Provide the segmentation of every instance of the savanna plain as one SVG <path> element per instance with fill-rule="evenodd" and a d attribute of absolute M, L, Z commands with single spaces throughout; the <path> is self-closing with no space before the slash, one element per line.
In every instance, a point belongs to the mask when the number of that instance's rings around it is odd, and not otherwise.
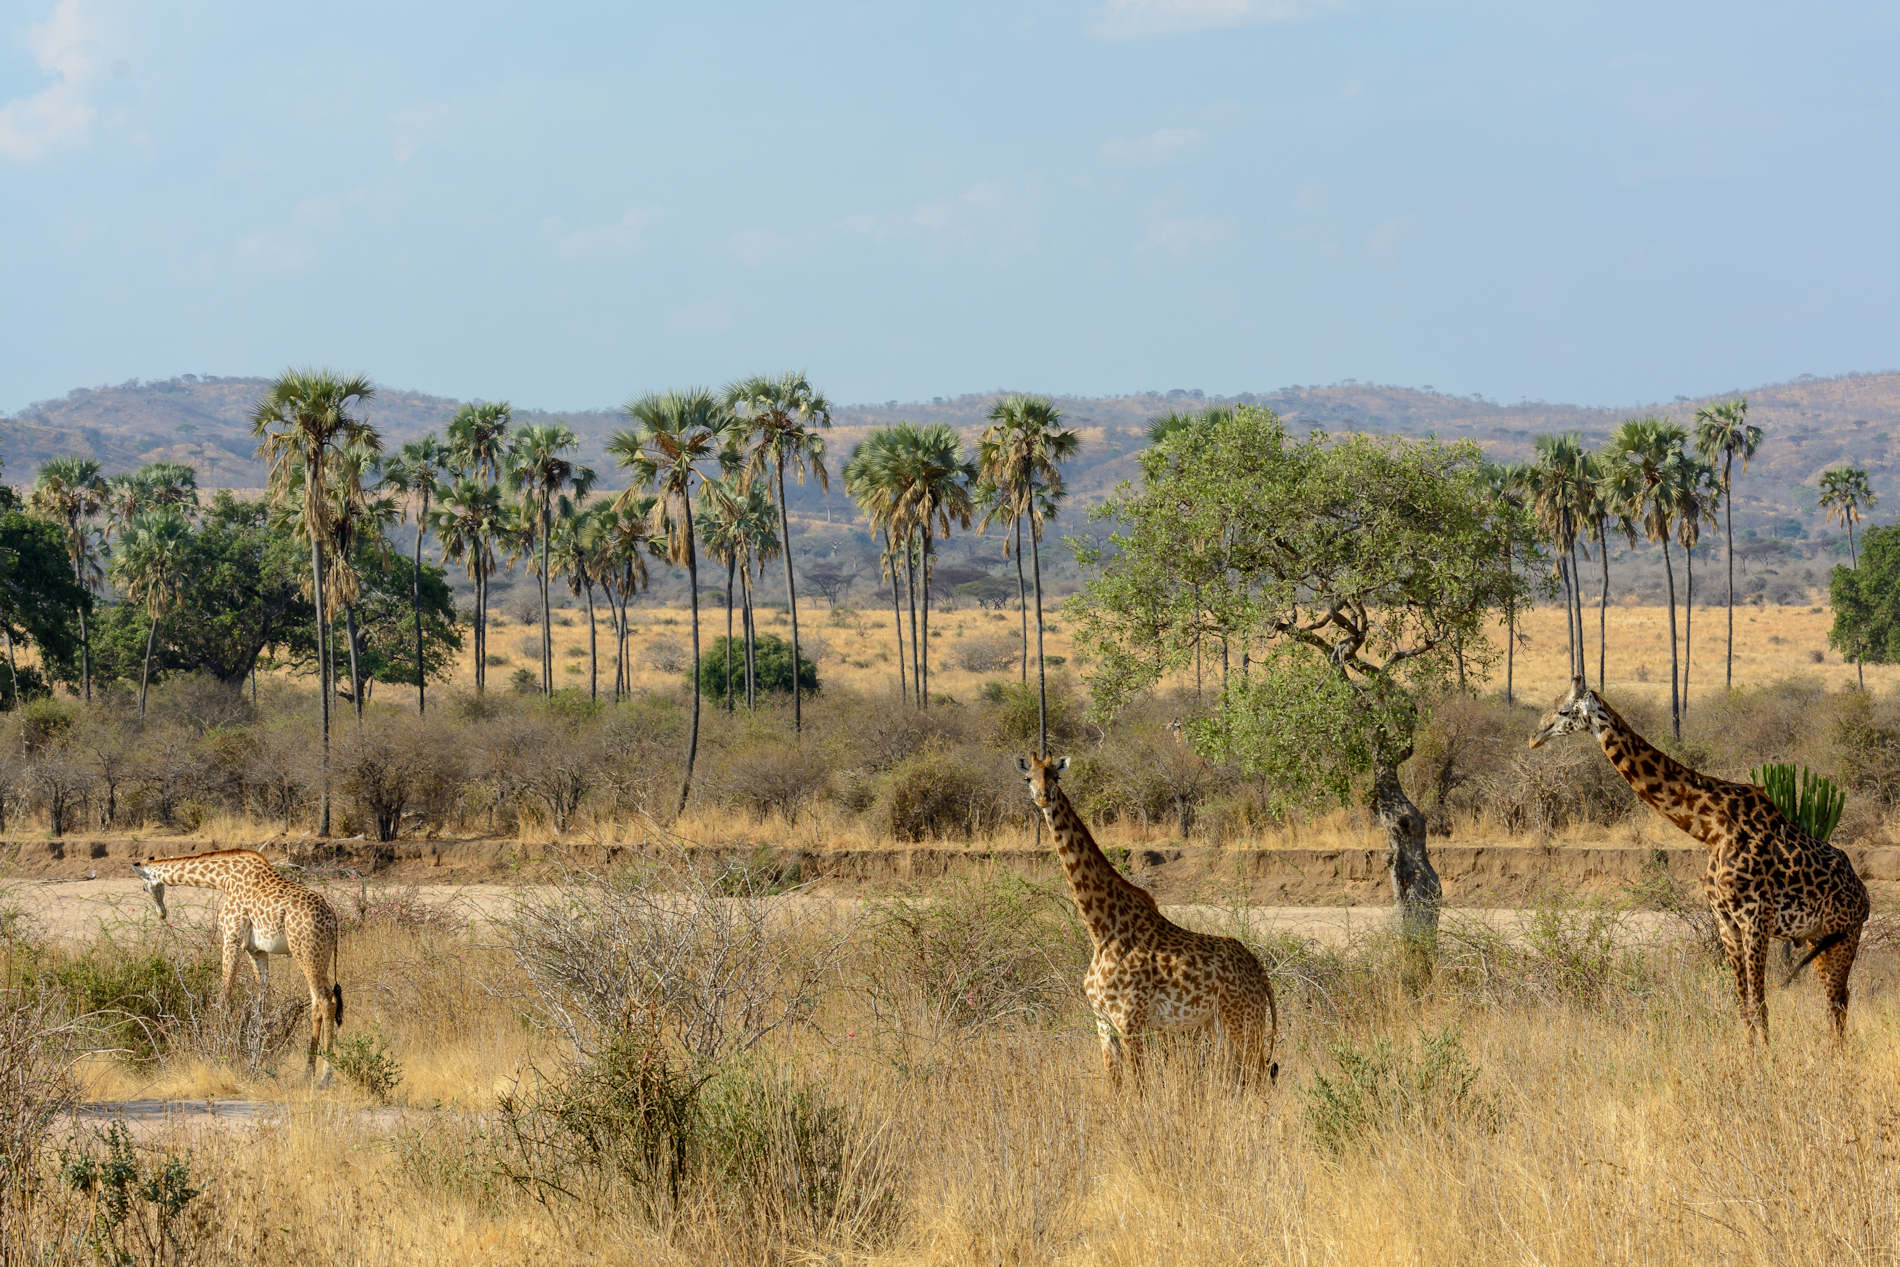
<path fill-rule="evenodd" d="M 1550 881 L 1501 919 L 1489 894 L 1455 889 L 1432 953 L 1399 943 L 1381 918 L 1276 913 L 1216 864 L 1160 896 L 1181 923 L 1242 937 L 1268 967 L 1280 1006 L 1274 1086 L 1236 1087 L 1195 1039 L 1163 1047 L 1135 1093 L 1110 1093 L 1079 986 L 1089 950 L 1059 874 L 1003 864 L 1037 842 L 1011 759 L 1033 732 L 1033 705 L 1008 654 L 1015 614 L 964 610 L 933 616 L 942 703 L 925 717 L 888 698 L 887 609 L 806 616 L 825 682 L 796 755 L 784 752 L 785 717 L 707 709 L 699 790 L 679 818 L 649 811 L 676 791 L 683 612 L 647 611 L 630 652 L 648 702 L 608 711 L 443 689 L 426 722 L 378 699 L 358 737 L 339 730 L 339 809 L 346 830 L 374 837 L 391 818 L 370 771 L 403 770 L 394 841 L 326 852 L 270 808 L 268 769 L 294 783 L 300 732 L 280 732 L 179 685 L 154 694 L 151 735 L 171 756 L 125 786 L 178 802 L 130 834 L 20 794 L 7 810 L 16 863 L 0 899 L 0 1149 L 7 1157 L 0 1254 L 7 1261 L 1154 1263 L 1885 1263 L 1900 1260 L 1900 998 L 1890 890 L 1877 881 L 1845 1041 L 1834 1041 L 1811 977 L 1770 993 L 1771 1044 L 1750 1048 L 1700 900 L 1669 852 L 1692 843 L 1637 804 L 1591 744 L 1522 746 L 1565 673 L 1559 613 L 1530 613 L 1509 706 L 1497 689 L 1439 702 L 1405 775 L 1440 844 L 1516 846 Z M 1837 840 L 1867 850 L 1893 844 L 1900 810 L 1900 706 L 1891 669 L 1868 667 L 1866 695 L 1826 643 L 1822 607 L 1738 608 L 1736 692 L 1723 691 L 1719 609 L 1699 609 L 1683 756 L 1729 778 L 1774 759 L 1832 772 L 1850 796 Z M 1263 813 L 1247 783 L 1201 767 L 1166 727 L 1194 699 L 1189 676 L 1105 729 L 1086 715 L 1057 613 L 1051 731 L 1077 759 L 1069 790 L 1106 848 L 1140 877 L 1142 850 L 1376 846 L 1380 838 L 1359 810 L 1290 819 Z M 328 896 L 341 918 L 345 1020 L 328 1087 L 303 1080 L 307 1004 L 293 964 L 276 959 L 268 995 L 241 976 L 234 1009 L 220 1009 L 210 898 L 178 891 L 165 924 L 124 870 L 134 853 L 182 854 L 213 846 L 257 846 Z M 1606 695 L 1654 738 L 1666 731 L 1667 645 L 1653 607 L 1609 612 Z M 847 885 L 800 871 L 823 852 L 923 846 L 968 856 L 939 876 Z M 1645 865 L 1612 882 L 1566 866 L 1565 849 L 1589 845 L 1636 850 Z M 566 684 L 587 687 L 587 628 L 571 610 L 554 647 Z M 490 646 L 532 664 L 504 624 Z"/>

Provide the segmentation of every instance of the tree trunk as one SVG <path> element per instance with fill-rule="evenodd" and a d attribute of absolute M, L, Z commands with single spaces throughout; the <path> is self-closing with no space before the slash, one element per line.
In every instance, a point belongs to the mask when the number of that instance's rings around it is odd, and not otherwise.
<path fill-rule="evenodd" d="M 1599 692 L 1604 688 L 1606 681 L 1606 616 L 1609 585 L 1607 522 L 1599 521 L 1599 545 L 1602 581 L 1599 603 L 1599 672 L 1597 681 Z"/>
<path fill-rule="evenodd" d="M 1391 886 L 1403 934 L 1428 940 L 1437 931 L 1443 890 L 1427 849 L 1425 818 L 1403 790 L 1399 777 L 1398 762 L 1380 760 L 1376 765 L 1371 807 L 1388 838 L 1387 860 Z"/>
<path fill-rule="evenodd" d="M 418 518 L 412 581 L 412 608 L 414 616 L 415 651 L 419 715 L 426 715 L 425 681 L 422 624 L 420 610 L 420 588 L 424 526 L 427 521 L 429 495 L 425 484 L 422 495 L 421 510 Z"/>
<path fill-rule="evenodd" d="M 597 632 L 596 623 L 596 614 L 593 594 L 594 586 L 591 578 L 584 578 L 584 587 L 587 605 L 589 637 L 590 701 L 596 701 L 598 697 Z"/>
<path fill-rule="evenodd" d="M 907 531 L 905 545 L 906 598 L 909 606 L 911 641 L 911 662 L 913 692 L 919 708 L 923 708 L 923 682 L 921 674 L 918 639 L 916 580 L 916 561 L 909 533 Z"/>
<path fill-rule="evenodd" d="M 354 603 L 345 605 L 345 628 L 349 654 L 348 658 L 352 703 L 356 721 L 360 730 L 363 720 L 364 703 L 362 678 L 359 671 L 357 630 L 354 618 Z"/>
<path fill-rule="evenodd" d="M 701 692 L 700 604 L 697 583 L 697 564 L 690 495 L 685 500 L 686 522 L 687 564 L 690 591 L 693 647 L 692 673 L 693 677 L 693 704 L 684 777 L 675 817 L 682 815 L 689 797 L 696 758 L 700 722 Z"/>
<path fill-rule="evenodd" d="M 734 582 L 738 555 L 736 550 L 728 557 L 728 572 L 725 596 L 727 632 L 725 651 L 725 695 L 726 711 L 732 713 L 735 709 L 733 646 L 734 618 Z"/>
<path fill-rule="evenodd" d="M 1023 685 L 1027 685 L 1027 667 L 1029 652 L 1028 599 L 1022 557 L 1023 532 L 1022 527 L 1022 515 L 1017 515 L 1015 522 L 1015 560 L 1019 583 L 1019 608 L 1021 623 L 1021 646 L 1020 679 Z"/>
<path fill-rule="evenodd" d="M 1574 607 L 1575 637 L 1575 675 L 1585 677 L 1587 660 L 1581 601 L 1581 578 L 1577 558 L 1577 544 L 1573 536 L 1569 552 L 1571 584 L 1570 597 Z"/>
<path fill-rule="evenodd" d="M 477 574 L 477 602 L 476 625 L 477 665 L 476 683 L 478 693 L 485 693 L 486 672 L 487 594 L 487 569 L 478 567 Z M 482 543 L 478 543 L 478 549 L 482 548 Z"/>
<path fill-rule="evenodd" d="M 776 459 L 776 477 L 781 526 L 782 555 L 784 559 L 792 644 L 792 676 L 795 736 L 802 735 L 802 686 L 799 670 L 799 629 L 795 587 L 795 574 L 789 528 L 789 516 L 785 498 L 784 463 L 782 455 Z"/>
<path fill-rule="evenodd" d="M 1573 614 L 1571 600 L 1572 579 L 1566 557 L 1562 554 L 1558 554 L 1556 562 L 1563 591 L 1563 599 L 1566 609 L 1566 620 L 1570 673 L 1573 677 L 1577 675 L 1579 662 L 1577 647 L 1578 629 Z"/>
<path fill-rule="evenodd" d="M 890 569 L 894 621 L 897 650 L 897 665 L 900 681 L 900 701 L 908 705 L 909 695 L 906 671 L 902 613 L 900 601 L 897 562 L 890 532 L 887 528 L 885 532 L 887 561 Z M 1026 675 L 1026 653 L 1023 669 Z M 1026 639 L 1026 622 L 1024 628 Z"/>
<path fill-rule="evenodd" d="M 1040 574 L 1039 545 L 1039 524 L 1032 518 L 1030 531 L 1035 593 L 1036 652 L 1038 664 L 1038 700 L 1039 754 L 1048 757 L 1046 674 L 1044 645 L 1043 589 Z"/>
<path fill-rule="evenodd" d="M 540 594 L 541 602 L 541 651 L 544 698 L 551 698 L 553 685 L 551 642 L 550 588 L 549 559 L 551 540 L 551 511 L 548 501 L 544 496 L 540 518 L 541 540 Z"/>
<path fill-rule="evenodd" d="M 331 831 L 330 793 L 330 747 L 332 683 L 328 668 L 329 623 L 324 604 L 324 563 L 320 534 L 310 525 L 313 583 L 318 639 L 317 653 L 321 686 L 321 784 L 317 836 L 328 837 Z M 319 474 L 315 462 L 306 460 L 307 488 L 319 488 Z"/>
<path fill-rule="evenodd" d="M 1722 483 L 1725 521 L 1727 584 L 1725 603 L 1727 612 L 1726 666 L 1725 686 L 1732 689 L 1733 683 L 1733 604 L 1734 556 L 1732 526 L 1732 497 L 1730 483 L 1731 467 L 1733 456 L 1732 451 L 1725 454 Z"/>
<path fill-rule="evenodd" d="M 151 663 L 155 641 L 157 618 L 155 614 L 150 621 L 141 677 L 138 718 L 141 726 L 145 720 L 147 692 Z"/>
<path fill-rule="evenodd" d="M 740 575 L 743 637 L 744 641 L 744 670 L 745 690 L 749 714 L 755 712 L 758 696 L 758 686 L 756 648 L 756 624 L 750 572 L 748 568 L 742 567 Z"/>
<path fill-rule="evenodd" d="M 7 708 L 14 708 L 18 706 L 19 698 L 17 675 L 17 665 L 14 640 L 11 635 L 10 628 L 0 625 L 0 634 L 4 634 L 9 677 Z"/>
<path fill-rule="evenodd" d="M 1671 713 L 1672 735 L 1679 742 L 1681 737 L 1680 665 L 1678 639 L 1676 592 L 1673 577 L 1673 566 L 1667 538 L 1662 541 L 1665 564 L 1669 610 L 1669 622 L 1671 661 Z"/>
<path fill-rule="evenodd" d="M 1690 673 L 1693 655 L 1693 639 L 1692 635 L 1694 591 L 1693 580 L 1693 547 L 1685 545 L 1685 579 L 1684 634 L 1682 665 L 1682 710 L 1685 715 L 1688 707 Z"/>
<path fill-rule="evenodd" d="M 1507 600 L 1506 612 L 1507 618 L 1506 695 L 1507 708 L 1514 705 L 1514 661 L 1515 639 L 1515 599 Z M 1506 573 L 1514 572 L 1514 549 L 1507 539 L 1505 551 Z"/>
<path fill-rule="evenodd" d="M 1864 670 L 1862 664 L 1860 640 L 1857 632 L 1855 643 L 1855 660 L 1858 686 L 1864 693 Z M 1846 519 L 1850 544 L 1850 566 L 1857 572 L 1858 566 L 1853 521 L 1850 517 Z"/>
<path fill-rule="evenodd" d="M 82 599 L 77 611 L 81 635 L 82 677 L 84 700 L 89 703 L 91 699 L 90 679 L 89 630 L 85 601 Z M 74 562 L 75 578 L 82 591 L 86 591 L 88 587 L 85 582 L 83 566 L 83 554 L 76 555 Z M 79 528 L 75 525 L 76 534 Z"/>
<path fill-rule="evenodd" d="M 920 661 L 919 686 L 919 698 L 923 709 L 927 711 L 929 704 L 929 660 L 930 656 L 929 635 L 930 594 L 929 589 L 932 546 L 932 533 L 927 517 L 923 528 L 920 564 L 922 579 L 921 605 L 922 609 L 922 636 L 919 646 Z"/>

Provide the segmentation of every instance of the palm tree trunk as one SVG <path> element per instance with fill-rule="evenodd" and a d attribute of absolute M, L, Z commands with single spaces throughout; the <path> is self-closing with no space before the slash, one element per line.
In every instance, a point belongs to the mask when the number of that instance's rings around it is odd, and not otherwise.
<path fill-rule="evenodd" d="M 593 595 L 593 583 L 590 577 L 583 580 L 587 604 L 589 637 L 590 687 L 590 701 L 598 699 L 597 635 L 595 607 Z"/>
<path fill-rule="evenodd" d="M 905 546 L 906 598 L 909 606 L 911 641 L 911 665 L 915 699 L 920 708 L 924 707 L 923 698 L 923 685 L 919 657 L 916 588 L 915 583 L 916 561 L 910 534 L 907 530 Z"/>
<path fill-rule="evenodd" d="M 894 622 L 897 651 L 897 668 L 900 680 L 900 701 L 908 705 L 909 699 L 908 684 L 905 665 L 905 653 L 902 612 L 900 603 L 897 561 L 889 528 L 885 529 L 886 550 L 886 561 L 890 571 Z M 1024 662 L 1026 674 L 1026 655 Z"/>
<path fill-rule="evenodd" d="M 1599 672 L 1597 681 L 1599 692 L 1604 688 L 1606 681 L 1606 616 L 1609 585 L 1607 522 L 1599 520 L 1599 545 L 1602 581 L 1599 602 Z"/>
<path fill-rule="evenodd" d="M 1036 649 L 1038 665 L 1038 699 L 1039 755 L 1048 756 L 1046 677 L 1044 646 L 1043 590 L 1040 574 L 1039 527 L 1032 519 L 1030 532 L 1035 588 L 1036 620 Z"/>
<path fill-rule="evenodd" d="M 736 550 L 728 558 L 728 572 L 725 596 L 727 635 L 725 642 L 725 697 L 726 711 L 732 714 L 736 705 L 734 693 L 733 634 L 734 618 L 734 589 L 737 555 Z"/>
<path fill-rule="evenodd" d="M 758 696 L 757 662 L 756 655 L 757 637 L 754 604 L 749 567 L 741 567 L 741 584 L 742 624 L 744 644 L 744 660 L 745 690 L 749 713 L 755 712 Z"/>
<path fill-rule="evenodd" d="M 696 758 L 700 724 L 701 688 L 700 608 L 697 581 L 697 564 L 690 498 L 686 498 L 686 556 L 691 604 L 693 651 L 692 663 L 693 705 L 684 777 L 675 817 L 683 813 L 689 797 Z"/>
<path fill-rule="evenodd" d="M 792 676 L 795 736 L 802 734 L 802 686 L 799 670 L 799 631 L 792 544 L 790 539 L 788 510 L 786 505 L 783 456 L 776 458 L 777 499 L 781 522 L 781 541 L 785 570 L 791 633 L 792 655 Z"/>
<path fill-rule="evenodd" d="M 1850 542 L 1850 567 L 1857 571 L 1858 568 L 1853 519 L 1849 516 L 1846 520 Z M 1858 686 L 1864 693 L 1864 671 L 1862 663 L 1860 641 L 1857 633 L 1855 645 L 1855 660 Z"/>
<path fill-rule="evenodd" d="M 1685 545 L 1686 575 L 1686 588 L 1684 610 L 1684 641 L 1682 671 L 1682 711 L 1686 714 L 1688 704 L 1690 671 L 1693 653 L 1692 627 L 1693 623 L 1693 546 Z"/>
<path fill-rule="evenodd" d="M 1569 553 L 1572 582 L 1570 597 L 1575 609 L 1574 613 L 1576 634 L 1575 645 L 1576 662 L 1575 673 L 1579 676 L 1585 676 L 1587 659 L 1581 602 L 1581 580 L 1577 557 L 1577 542 L 1573 536 Z"/>
<path fill-rule="evenodd" d="M 1563 598 L 1565 605 L 1570 672 L 1573 677 L 1578 674 L 1578 653 L 1576 645 L 1579 631 L 1574 616 L 1571 599 L 1572 585 L 1572 575 L 1565 555 L 1558 554 L 1556 561 L 1563 590 Z"/>
<path fill-rule="evenodd" d="M 421 510 L 418 518 L 412 581 L 412 608 L 414 620 L 416 667 L 416 679 L 419 715 L 426 715 L 425 683 L 422 624 L 420 610 L 420 588 L 424 526 L 427 522 L 429 497 L 426 485 L 422 494 Z"/>
<path fill-rule="evenodd" d="M 83 598 L 77 609 L 81 638 L 82 676 L 84 699 L 89 703 L 91 699 L 90 680 L 89 630 L 87 618 L 86 604 Z M 75 579 L 82 591 L 88 590 L 84 577 L 83 562 L 83 551 L 74 558 Z M 79 530 L 75 524 L 75 534 Z"/>
<path fill-rule="evenodd" d="M 476 684 L 478 693 L 485 693 L 486 662 L 487 604 L 487 578 L 485 569 L 478 567 L 476 577 L 477 600 L 476 625 Z M 482 548 L 479 542 L 477 548 Z"/>
<path fill-rule="evenodd" d="M 348 658 L 351 690 L 351 697 L 357 723 L 360 730 L 363 719 L 363 685 L 358 666 L 358 642 L 353 603 L 345 605 L 345 628 L 349 654 Z"/>
<path fill-rule="evenodd" d="M 1021 644 L 1020 677 L 1021 683 L 1026 686 L 1029 651 L 1028 599 L 1022 557 L 1023 533 L 1021 515 L 1015 517 L 1015 559 L 1019 585 L 1019 608 L 1021 623 Z M 1199 692 L 1197 658 L 1197 698 Z"/>
<path fill-rule="evenodd" d="M 1506 603 L 1507 627 L 1506 681 L 1505 687 L 1507 708 L 1514 705 L 1514 660 L 1515 638 L 1515 601 L 1513 597 Z M 1504 550 L 1507 574 L 1514 572 L 1514 549 L 1507 537 Z"/>
<path fill-rule="evenodd" d="M 1722 485 L 1725 521 L 1727 584 L 1725 603 L 1727 614 L 1726 662 L 1725 687 L 1733 689 L 1733 636 L 1734 556 L 1732 526 L 1732 500 L 1730 486 L 1730 469 L 1733 458 L 1732 452 L 1725 455 Z"/>
<path fill-rule="evenodd" d="M 11 635 L 10 628 L 0 625 L 0 635 L 4 635 L 9 676 L 7 708 L 17 707 L 19 700 L 15 643 Z"/>
<path fill-rule="evenodd" d="M 139 699 L 139 721 L 142 727 L 146 714 L 146 701 L 150 670 L 155 642 L 156 627 L 158 622 L 157 616 L 153 615 L 150 620 L 142 670 Z"/>
<path fill-rule="evenodd" d="M 919 693 L 922 709 L 927 710 L 929 706 L 929 629 L 930 595 L 929 590 L 932 538 L 930 523 L 927 517 L 923 527 L 920 566 L 922 576 L 922 637 L 919 647 L 920 658 Z"/>
<path fill-rule="evenodd" d="M 321 780 L 318 831 L 318 837 L 328 837 L 331 831 L 330 782 L 331 680 L 328 667 L 329 623 L 325 608 L 324 582 L 325 578 L 321 536 L 312 523 L 310 532 L 313 573 L 313 592 L 317 623 L 321 713 Z M 319 473 L 315 462 L 306 459 L 306 487 L 314 489 L 319 486 Z"/>
<path fill-rule="evenodd" d="M 549 556 L 551 541 L 551 515 L 548 500 L 544 496 L 541 514 L 541 557 L 540 580 L 541 615 L 541 651 L 544 698 L 551 698 L 553 682 L 551 644 L 551 628 L 549 590 Z"/>
<path fill-rule="evenodd" d="M 1672 735 L 1679 742 L 1681 737 L 1681 703 L 1679 694 L 1680 676 L 1679 652 L 1677 634 L 1677 616 L 1676 593 L 1673 576 L 1673 566 L 1667 538 L 1662 541 L 1665 564 L 1668 594 L 1671 661 L 1671 713 Z"/>

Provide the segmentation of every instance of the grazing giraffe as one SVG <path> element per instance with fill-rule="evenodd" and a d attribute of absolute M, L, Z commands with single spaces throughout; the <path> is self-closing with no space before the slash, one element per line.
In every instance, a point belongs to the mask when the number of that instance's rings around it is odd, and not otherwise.
<path fill-rule="evenodd" d="M 1151 895 L 1122 876 L 1106 858 L 1057 781 L 1069 762 L 1038 756 L 1018 760 L 1034 801 L 1051 827 L 1073 895 L 1092 942 L 1092 959 L 1083 987 L 1096 1019 L 1106 1070 L 1113 1086 L 1120 1088 L 1124 1064 L 1134 1078 L 1140 1077 L 1142 1038 L 1148 1031 L 1218 1029 L 1243 1082 L 1263 1075 L 1270 1082 L 1279 1070 L 1271 1058 L 1277 1037 L 1277 1010 L 1269 978 L 1253 954 L 1237 939 L 1185 930 L 1162 916 Z"/>
<path fill-rule="evenodd" d="M 228 849 L 187 856 L 149 859 L 132 864 L 158 908 L 162 920 L 168 918 L 164 894 L 167 885 L 206 887 L 222 890 L 217 923 L 222 952 L 221 1005 L 227 1005 L 237 979 L 239 952 L 248 952 L 260 991 L 268 989 L 268 957 L 272 954 L 291 954 L 303 971 L 310 989 L 312 1028 L 305 1073 L 312 1074 L 320 1046 L 327 1058 L 343 1016 L 343 994 L 335 978 L 338 949 L 338 920 L 328 901 L 310 889 L 281 877 L 262 854 L 249 849 Z"/>
<path fill-rule="evenodd" d="M 1708 865 L 1700 886 L 1714 913 L 1728 963 L 1735 974 L 1740 1011 L 1752 1037 L 1768 1038 L 1764 978 L 1770 939 L 1811 942 L 1808 952 L 1787 975 L 1789 982 L 1808 961 L 1816 960 L 1837 1037 L 1844 1033 L 1849 977 L 1870 905 L 1866 890 L 1844 851 L 1815 838 L 1784 817 L 1762 788 L 1722 780 L 1689 768 L 1656 749 L 1578 678 L 1528 742 L 1534 749 L 1552 737 L 1588 729 L 1596 736 L 1609 760 L 1641 799 L 1708 848 Z"/>

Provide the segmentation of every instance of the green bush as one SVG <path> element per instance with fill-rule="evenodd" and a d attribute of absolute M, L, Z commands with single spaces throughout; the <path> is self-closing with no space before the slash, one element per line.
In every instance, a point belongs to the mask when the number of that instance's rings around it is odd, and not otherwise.
<path fill-rule="evenodd" d="M 336 1039 L 330 1062 L 333 1068 L 380 1103 L 386 1103 L 405 1077 L 401 1064 L 389 1050 L 387 1041 L 378 1026 L 366 1031 L 358 1031 Z"/>
<path fill-rule="evenodd" d="M 754 684 L 759 693 L 779 693 L 790 695 L 792 688 L 790 641 L 768 633 L 758 633 L 754 639 Z M 723 704 L 727 697 L 726 659 L 728 639 L 721 635 L 702 656 L 699 676 L 702 695 Z M 732 662 L 731 693 L 742 698 L 745 690 L 743 639 L 730 639 Z M 820 688 L 816 665 L 801 649 L 799 679 L 801 689 L 807 694 L 815 694 Z"/>
<path fill-rule="evenodd" d="M 1486 1130 L 1495 1125 L 1499 1110 L 1476 1086 L 1481 1072 L 1465 1053 L 1455 1030 L 1448 1028 L 1423 1040 L 1416 1052 L 1396 1050 L 1389 1039 L 1382 1037 L 1362 1046 L 1345 1039 L 1328 1045 L 1336 1065 L 1335 1075 L 1317 1074 L 1305 1089 L 1305 1121 L 1322 1147 L 1338 1157 L 1357 1145 L 1375 1146 L 1388 1131 L 1447 1131 L 1470 1124 Z"/>
<path fill-rule="evenodd" d="M 205 1230 L 183 1215 L 188 1207 L 202 1192 L 190 1170 L 190 1158 L 169 1154 L 147 1166 L 141 1163 L 123 1123 L 112 1122 L 102 1136 L 103 1155 L 77 1150 L 62 1150 L 60 1176 L 68 1189 L 88 1199 L 90 1211 L 82 1236 L 101 1262 L 116 1264 L 181 1262 L 189 1245 Z"/>
<path fill-rule="evenodd" d="M 216 996 L 221 968 L 218 956 L 207 946 L 188 956 L 176 957 L 154 949 L 132 949 L 106 943 L 89 948 L 87 952 L 51 965 L 43 984 L 76 1014 L 90 1014 L 102 1035 L 127 1063 L 149 1066 L 177 1045 L 183 1027 Z"/>

